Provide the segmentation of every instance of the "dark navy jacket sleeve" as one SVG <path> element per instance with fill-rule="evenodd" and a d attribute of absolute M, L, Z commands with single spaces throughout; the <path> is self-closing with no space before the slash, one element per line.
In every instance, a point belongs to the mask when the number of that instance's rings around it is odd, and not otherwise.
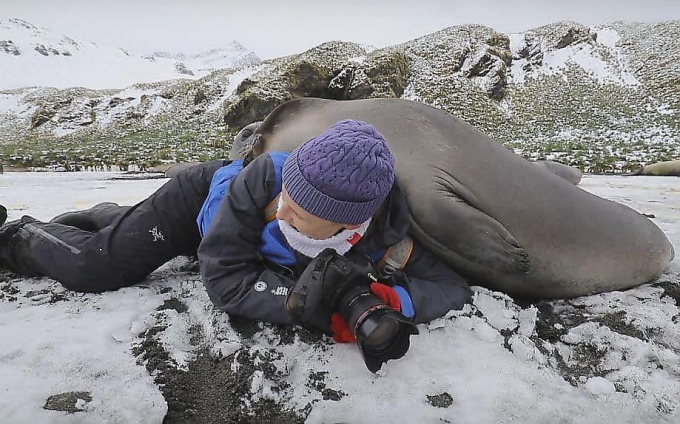
<path fill-rule="evenodd" d="M 198 250 L 199 265 L 206 290 L 215 306 L 230 314 L 282 324 L 292 323 L 284 308 L 284 301 L 289 288 L 293 286 L 294 280 L 267 269 L 258 250 L 265 225 L 264 208 L 275 197 L 276 176 L 273 163 L 269 155 L 265 154 L 257 158 L 240 172 L 232 182 L 228 192 L 223 199 L 215 216 L 210 224 Z"/>
<path fill-rule="evenodd" d="M 472 293 L 466 280 L 415 240 L 412 253 L 403 272 L 394 275 L 394 283 L 406 288 L 412 300 L 415 311 L 414 322 L 419 323 L 427 322 L 444 315 L 451 309 L 460 309 L 471 300 Z"/>

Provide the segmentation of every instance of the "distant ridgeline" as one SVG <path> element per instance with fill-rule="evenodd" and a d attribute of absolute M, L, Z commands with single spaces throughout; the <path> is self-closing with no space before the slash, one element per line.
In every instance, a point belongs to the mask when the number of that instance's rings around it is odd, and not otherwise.
<path fill-rule="evenodd" d="M 529 159 L 552 159 L 591 172 L 631 172 L 651 162 L 680 159 L 680 20 L 653 24 L 619 22 L 591 27 L 564 21 L 510 36 L 481 25 L 456 26 L 381 50 L 346 42 L 327 42 L 300 54 L 261 62 L 255 59 L 222 66 L 200 78 L 188 76 L 178 64 L 176 79 L 135 84 L 123 89 L 61 88 L 3 88 L 0 80 L 0 162 L 11 167 L 61 166 L 66 168 L 99 169 L 111 166 L 145 168 L 164 163 L 224 157 L 234 132 L 250 122 L 261 119 L 287 99 L 307 96 L 340 99 L 395 97 L 420 101 L 459 116 L 510 149 Z M 10 37 L 16 28 L 0 20 L 0 68 L 26 57 L 25 68 L 51 73 L 48 63 L 40 61 L 62 47 L 40 42 L 40 34 L 23 48 Z M 168 59 L 167 55 L 157 55 L 154 60 Z M 23 54 L 33 45 L 32 55 Z M 77 75 L 77 66 L 70 73 Z"/>

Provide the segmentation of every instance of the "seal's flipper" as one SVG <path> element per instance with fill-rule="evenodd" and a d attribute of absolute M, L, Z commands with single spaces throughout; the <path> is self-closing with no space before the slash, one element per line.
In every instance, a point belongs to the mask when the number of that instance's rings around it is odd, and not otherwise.
<path fill-rule="evenodd" d="M 519 274 L 528 272 L 530 264 L 528 255 L 515 238 L 501 223 L 468 203 L 464 199 L 448 190 L 440 190 L 437 196 L 427 195 L 428 202 L 417 201 L 419 196 L 415 191 L 408 197 L 409 208 L 412 214 L 411 231 L 414 237 L 430 248 L 436 254 L 453 266 L 461 265 L 461 258 L 482 267 L 507 273 Z"/>

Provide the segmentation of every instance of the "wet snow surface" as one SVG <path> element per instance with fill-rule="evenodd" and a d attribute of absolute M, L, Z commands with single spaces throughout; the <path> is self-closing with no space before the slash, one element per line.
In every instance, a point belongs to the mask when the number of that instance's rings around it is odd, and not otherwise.
<path fill-rule="evenodd" d="M 528 303 L 476 286 L 474 304 L 421 327 L 406 356 L 383 367 L 378 376 L 368 372 L 355 345 L 339 345 L 306 331 L 234 319 L 213 309 L 190 259 L 178 258 L 157 271 L 141 285 L 106 294 L 81 294 L 67 291 L 50 279 L 26 279 L 0 272 L 0 415 L 6 423 L 127 422 L 187 422 L 444 422 L 486 423 L 493 422 L 663 422 L 680 423 L 680 257 L 676 259 L 657 282 L 623 292 L 614 292 L 564 301 Z M 0 176 L 0 203 L 8 207 L 11 220 L 28 213 L 40 219 L 105 201 L 133 204 L 163 184 L 164 180 L 110 180 L 115 174 L 89 173 L 41 174 L 7 174 Z M 585 177 L 580 187 L 649 215 L 666 233 L 677 250 L 680 245 L 680 177 Z"/>

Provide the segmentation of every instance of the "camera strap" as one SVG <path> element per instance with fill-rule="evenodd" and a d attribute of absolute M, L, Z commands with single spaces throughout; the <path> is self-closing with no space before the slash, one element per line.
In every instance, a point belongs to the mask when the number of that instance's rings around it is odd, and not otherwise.
<path fill-rule="evenodd" d="M 408 234 L 406 237 L 396 244 L 387 249 L 387 250 L 376 266 L 379 273 L 379 280 L 386 280 L 390 278 L 394 272 L 403 271 L 413 251 L 414 241 Z"/>

